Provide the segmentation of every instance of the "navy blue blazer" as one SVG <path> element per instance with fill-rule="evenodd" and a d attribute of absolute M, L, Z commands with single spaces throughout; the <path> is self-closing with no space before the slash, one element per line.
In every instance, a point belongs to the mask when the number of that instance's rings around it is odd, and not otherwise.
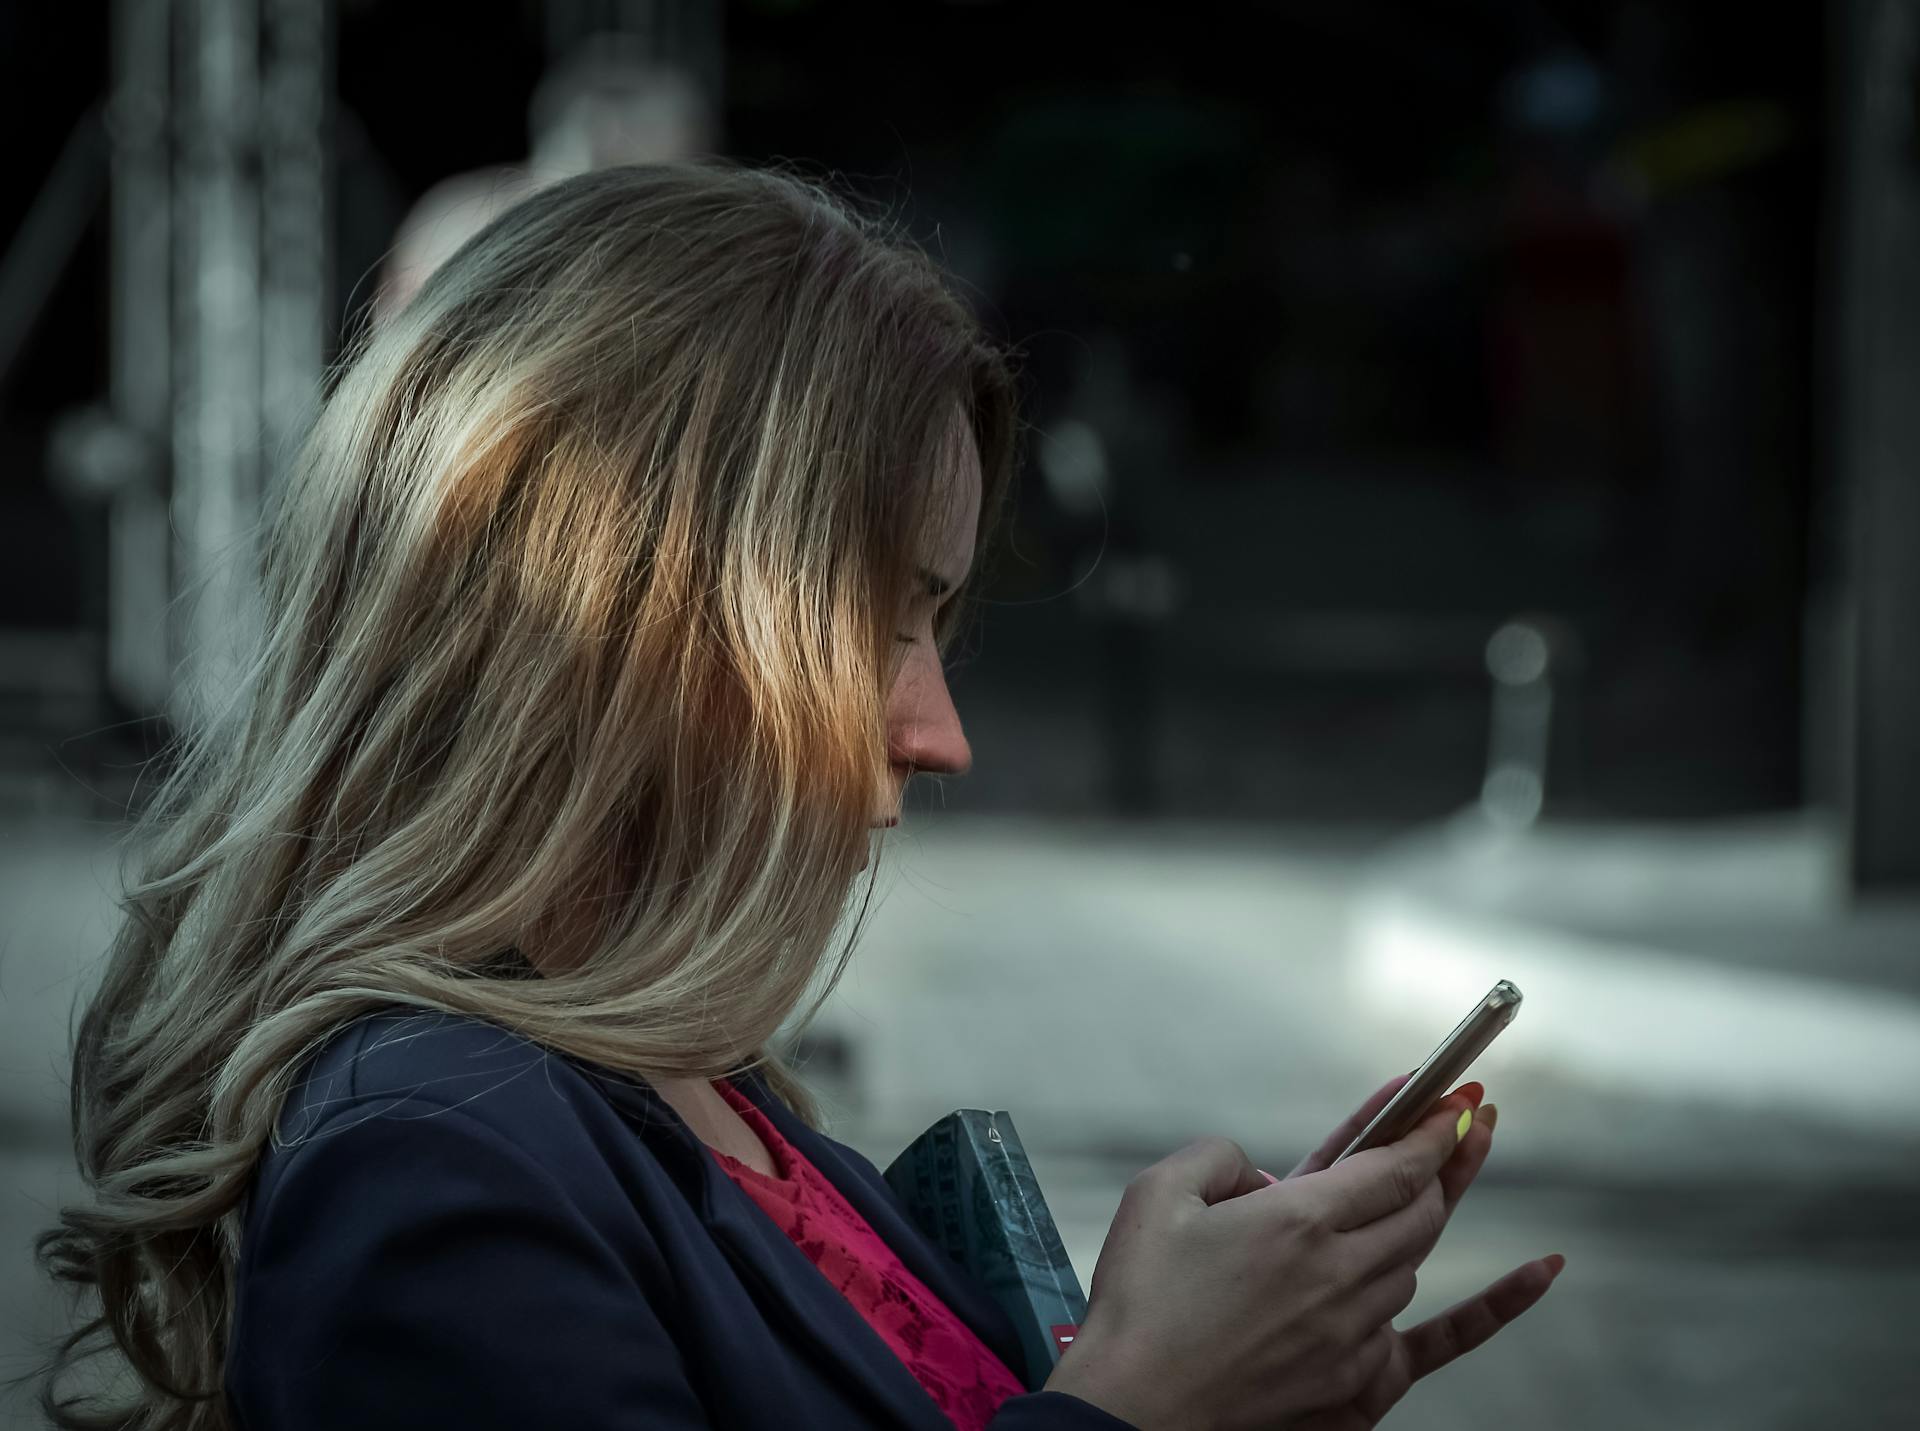
<path fill-rule="evenodd" d="M 305 1064 L 248 1192 L 225 1388 L 235 1423 L 246 1431 L 532 1431 L 688 1431 L 692 1428 L 904 1428 L 950 1431 L 951 1424 L 881 1337 L 725 1172 L 678 1115 L 646 1083 L 573 1059 L 485 1021 L 404 1009 L 365 1015 L 336 1034 Z M 755 1074 L 737 1083 L 933 1291 L 1019 1376 L 1025 1367 L 1012 1325 L 986 1292 L 908 1222 L 875 1165 L 850 1148 L 804 1127 Z M 1014 1396 L 991 1421 L 993 1431 L 1122 1431 L 1128 1424 L 1063 1392 Z"/>

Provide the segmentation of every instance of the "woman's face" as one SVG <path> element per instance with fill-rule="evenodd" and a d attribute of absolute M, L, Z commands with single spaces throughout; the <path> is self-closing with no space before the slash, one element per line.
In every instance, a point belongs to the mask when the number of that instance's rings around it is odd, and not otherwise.
<path fill-rule="evenodd" d="M 898 634 L 903 640 L 903 659 L 887 703 L 887 746 L 894 782 L 888 806 L 874 814 L 874 828 L 897 823 L 904 784 L 914 771 L 964 775 L 972 758 L 934 642 L 934 619 L 941 606 L 963 582 L 973 563 L 982 484 L 978 454 L 968 426 L 958 423 L 958 436 L 940 473 L 931 546 L 918 556 L 922 585 L 901 618 Z"/>

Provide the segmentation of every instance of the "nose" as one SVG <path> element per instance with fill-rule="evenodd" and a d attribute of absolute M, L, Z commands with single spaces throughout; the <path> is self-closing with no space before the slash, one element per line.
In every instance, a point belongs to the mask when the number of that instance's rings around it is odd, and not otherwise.
<path fill-rule="evenodd" d="M 903 777 L 915 771 L 963 776 L 972 766 L 971 750 L 946 682 L 936 666 L 933 675 L 902 682 L 890 704 L 888 738 L 890 763 Z"/>

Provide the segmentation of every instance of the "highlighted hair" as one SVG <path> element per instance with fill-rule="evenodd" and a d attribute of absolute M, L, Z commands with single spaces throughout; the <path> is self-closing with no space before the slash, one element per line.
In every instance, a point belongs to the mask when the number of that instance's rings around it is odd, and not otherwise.
<path fill-rule="evenodd" d="M 921 251 L 820 188 L 786 175 L 709 164 L 603 170 L 541 190 L 469 241 L 347 364 L 273 510 L 262 559 L 264 632 L 232 709 L 193 735 L 129 838 L 139 858 L 105 976 L 76 1035 L 72 1093 L 76 1147 L 94 1198 L 37 1239 L 40 1262 L 54 1279 L 99 1290 L 100 1314 L 58 1345 L 40 1403 L 55 1426 L 211 1431 L 229 1425 L 222 1387 L 244 1189 L 301 1061 L 352 1018 L 396 1004 L 488 1019 L 562 1052 L 639 1077 L 712 1077 L 755 1066 L 802 1118 L 818 1124 L 813 1101 L 768 1041 L 803 1005 L 810 1020 L 852 953 L 832 949 L 874 813 L 891 799 L 884 712 L 921 541 L 935 520 L 940 468 L 970 436 L 982 464 L 981 550 L 1004 503 L 1016 439 L 1015 397 L 1005 360 Z M 55 1382 L 84 1357 L 116 1353 L 133 1373 L 131 1398 L 114 1406 L 55 1396 Z M 501 959 L 539 947 L 546 978 L 503 977 Z M 944 650 L 957 634 L 957 600 L 937 633 Z"/>

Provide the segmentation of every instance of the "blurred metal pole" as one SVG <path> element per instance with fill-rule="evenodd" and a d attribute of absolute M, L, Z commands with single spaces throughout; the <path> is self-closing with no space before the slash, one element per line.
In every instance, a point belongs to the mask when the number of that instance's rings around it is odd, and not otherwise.
<path fill-rule="evenodd" d="M 1849 830 L 1851 883 L 1858 892 L 1920 888 L 1920 612 L 1920 404 L 1913 395 L 1920 390 L 1920 0 L 1854 0 L 1836 9 L 1838 128 L 1844 137 L 1838 200 L 1840 231 L 1837 458 L 1848 537 L 1847 606 L 1852 613 L 1847 679 L 1842 795 Z"/>
<path fill-rule="evenodd" d="M 325 96 L 329 86 L 326 0 L 179 0 L 178 139 L 172 196 L 174 271 L 172 438 L 176 682 L 167 699 L 176 724 L 198 726 L 230 700 L 258 632 L 257 538 L 274 472 L 290 456 L 317 399 L 326 334 Z"/>
<path fill-rule="evenodd" d="M 173 5 L 169 0 L 116 0 L 112 20 L 112 88 L 107 127 L 112 146 L 111 209 L 109 407 L 141 458 L 109 500 L 105 676 L 113 695 L 134 711 L 159 712 L 168 698 L 171 666 L 168 620 L 172 559 L 166 493 L 171 404 L 171 89 Z"/>
<path fill-rule="evenodd" d="M 1132 817 L 1162 814 L 1166 804 L 1162 771 L 1164 662 L 1162 653 L 1163 629 L 1182 601 L 1184 582 L 1170 562 L 1158 553 L 1140 550 L 1130 541 L 1116 540 L 1100 558 L 1100 581 L 1087 589 L 1097 629 L 1101 676 L 1102 717 L 1107 749 L 1107 797 L 1114 812 Z M 1118 521 L 1109 527 L 1109 535 L 1127 532 Z"/>
<path fill-rule="evenodd" d="M 266 447 L 265 481 L 270 491 L 277 484 L 318 409 L 330 336 L 332 65 L 331 5 L 325 0 L 264 0 L 264 38 L 261 124 L 263 193 L 262 350 L 261 376 Z"/>
<path fill-rule="evenodd" d="M 258 130 L 259 66 L 258 0 L 185 0 L 178 182 L 173 193 L 178 304 L 174 317 L 175 388 L 173 517 L 176 539 L 178 682 L 170 697 L 170 712 L 181 727 L 198 726 L 227 703 L 237 679 L 236 651 L 252 633 L 254 618 L 246 545 L 260 496 L 262 309 L 260 287 L 261 192 L 252 150 Z"/>
<path fill-rule="evenodd" d="M 1482 786 L 1481 808 L 1493 823 L 1512 830 L 1529 826 L 1539 819 L 1545 803 L 1554 699 L 1552 645 L 1541 625 L 1517 618 L 1501 626 L 1488 641 L 1485 656 L 1489 674 L 1493 678 L 1488 765 Z"/>

